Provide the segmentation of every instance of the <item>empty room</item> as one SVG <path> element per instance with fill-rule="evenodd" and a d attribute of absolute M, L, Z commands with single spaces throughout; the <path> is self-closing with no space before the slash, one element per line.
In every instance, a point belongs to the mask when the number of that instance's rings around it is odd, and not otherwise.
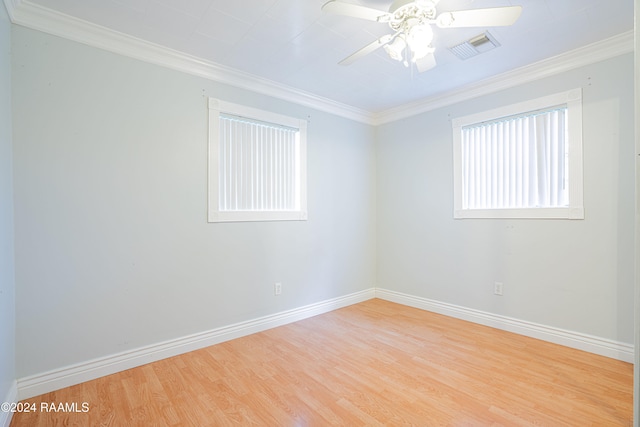
<path fill-rule="evenodd" d="M 637 115 L 634 0 L 5 0 L 0 13 L 0 427 L 71 425 L 274 426 L 638 426 L 638 280 Z"/>

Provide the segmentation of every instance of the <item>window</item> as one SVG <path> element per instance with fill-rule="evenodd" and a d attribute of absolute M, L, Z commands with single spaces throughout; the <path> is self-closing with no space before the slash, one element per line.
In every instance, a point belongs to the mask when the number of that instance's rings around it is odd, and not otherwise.
<path fill-rule="evenodd" d="M 306 121 L 209 98 L 209 222 L 291 220 L 303 220 L 307 219 L 306 200 Z"/>
<path fill-rule="evenodd" d="M 453 120 L 454 164 L 454 218 L 553 218 L 584 219 L 582 188 L 582 133 L 581 90 L 578 89 Z"/>

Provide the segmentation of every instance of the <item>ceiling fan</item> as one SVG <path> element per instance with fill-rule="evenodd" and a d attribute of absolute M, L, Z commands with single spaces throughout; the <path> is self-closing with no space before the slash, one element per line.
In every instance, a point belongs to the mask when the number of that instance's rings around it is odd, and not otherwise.
<path fill-rule="evenodd" d="M 340 65 L 348 65 L 383 46 L 391 58 L 403 62 L 405 66 L 409 66 L 409 62 L 414 63 L 420 73 L 437 66 L 434 54 L 435 49 L 431 45 L 433 38 L 432 24 L 444 28 L 510 26 L 520 17 L 522 6 L 512 6 L 454 11 L 437 14 L 436 6 L 439 0 L 394 0 L 387 12 L 355 4 L 334 0 L 330 0 L 321 7 L 324 12 L 364 19 L 388 24 L 394 33 L 385 35 L 340 61 Z"/>

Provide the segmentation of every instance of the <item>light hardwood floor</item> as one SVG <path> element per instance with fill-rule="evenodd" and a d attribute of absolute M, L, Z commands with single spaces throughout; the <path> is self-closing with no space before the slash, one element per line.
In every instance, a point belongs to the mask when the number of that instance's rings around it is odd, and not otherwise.
<path fill-rule="evenodd" d="M 633 368 L 630 364 L 381 300 L 374 299 L 312 318 L 133 369 L 30 399 L 24 402 L 55 404 L 88 402 L 89 410 L 85 413 L 16 413 L 10 426 L 225 426 L 229 425 L 284 426 L 441 426 L 632 426 Z"/>

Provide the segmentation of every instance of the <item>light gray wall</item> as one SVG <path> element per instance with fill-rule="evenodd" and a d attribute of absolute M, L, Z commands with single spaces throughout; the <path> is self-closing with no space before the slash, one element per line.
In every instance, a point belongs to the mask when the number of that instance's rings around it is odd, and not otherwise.
<path fill-rule="evenodd" d="M 378 130 L 378 286 L 416 296 L 627 343 L 633 343 L 634 231 L 634 139 L 633 54 L 617 58 L 382 126 Z M 452 151 L 451 119 L 484 110 L 571 89 L 583 87 L 584 178 L 585 220 L 453 220 Z M 493 294 L 494 281 L 504 282 L 504 296 Z"/>
<path fill-rule="evenodd" d="M 373 127 L 102 51 L 14 25 L 13 38 L 15 217 L 17 303 L 17 372 L 21 377 L 168 340 L 375 287 L 375 148 Z M 300 118 L 308 118 L 308 222 L 237 223 L 207 224 L 207 95 Z M 273 283 L 282 281 L 283 293 L 278 297 L 273 296 Z"/>
<path fill-rule="evenodd" d="M 13 91 L 17 376 L 21 377 L 274 313 L 377 286 L 422 297 L 629 343 L 633 342 L 633 74 L 633 57 L 628 55 L 376 128 L 257 94 L 144 63 L 16 26 L 13 30 Z M 577 87 L 584 87 L 585 221 L 452 220 L 451 118 Z M 309 117 L 309 222 L 210 224 L 206 223 L 206 95 L 298 117 Z M 504 297 L 493 296 L 493 281 L 504 282 Z M 283 296 L 272 296 L 275 281 L 283 282 Z"/>
<path fill-rule="evenodd" d="M 4 4 L 0 4 L 0 400 L 4 401 L 8 394 L 12 384 L 16 378 L 15 365 L 15 292 L 14 269 L 13 195 L 12 182 L 12 130 L 11 107 L 11 71 L 10 46 L 11 25 Z"/>

